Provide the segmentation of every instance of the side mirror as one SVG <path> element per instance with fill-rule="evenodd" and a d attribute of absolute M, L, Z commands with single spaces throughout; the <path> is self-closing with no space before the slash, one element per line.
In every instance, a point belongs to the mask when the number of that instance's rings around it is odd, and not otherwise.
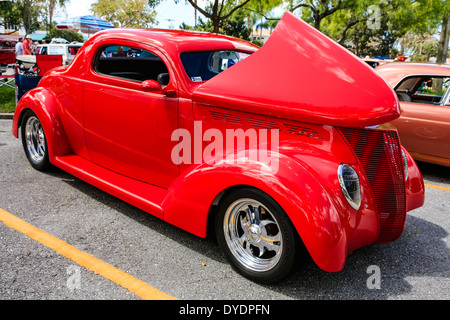
<path fill-rule="evenodd" d="M 162 91 L 162 87 L 161 84 L 154 80 L 147 80 L 142 83 L 142 89 L 147 92 L 155 92 Z"/>

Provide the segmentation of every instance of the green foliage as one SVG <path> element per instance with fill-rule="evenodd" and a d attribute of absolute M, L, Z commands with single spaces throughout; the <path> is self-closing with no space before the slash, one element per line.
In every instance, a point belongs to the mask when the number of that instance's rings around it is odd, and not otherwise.
<path fill-rule="evenodd" d="M 258 17 L 264 16 L 268 16 L 272 10 L 276 7 L 280 6 L 282 3 L 287 1 L 279 0 L 261 0 L 257 1 L 253 0 L 246 5 L 245 10 L 251 12 L 255 13 Z"/>
<path fill-rule="evenodd" d="M 427 55 L 421 54 L 414 54 L 410 56 L 409 57 L 412 62 L 417 62 L 421 63 L 428 62 L 427 59 Z"/>
<path fill-rule="evenodd" d="M 43 5 L 42 7 L 43 21 L 47 28 L 48 29 L 52 28 L 52 27 L 57 24 L 53 21 L 54 14 L 57 7 L 61 7 L 61 8 L 65 7 L 66 3 L 70 2 L 70 0 L 39 0 L 41 1 Z"/>
<path fill-rule="evenodd" d="M 399 54 L 415 55 L 417 60 L 437 55 L 443 62 L 448 54 L 448 36 L 442 34 L 441 41 L 433 41 L 441 25 L 447 25 L 450 14 L 450 0 L 208 0 L 204 1 L 186 0 L 96 0 L 91 7 L 92 13 L 109 21 L 118 27 L 150 27 L 157 24 L 155 8 L 163 1 L 172 1 L 183 4 L 187 3 L 196 8 L 200 18 L 197 26 L 181 25 L 181 29 L 191 29 L 221 33 L 248 40 L 253 28 L 258 30 L 265 29 L 272 31 L 279 17 L 273 17 L 273 8 L 280 6 L 300 17 L 359 56 L 387 55 L 393 57 Z M 9 1 L 0 1 L 0 24 L 17 25 L 25 28 L 28 33 L 44 26 L 48 29 L 53 30 L 51 23 L 53 10 L 57 6 L 63 6 L 69 0 L 13 0 Z M 380 15 L 376 19 L 378 24 L 375 28 L 369 24 L 376 15 L 373 8 L 378 8 Z M 73 41 L 73 37 L 66 35 L 64 37 Z"/>
<path fill-rule="evenodd" d="M 390 1 L 380 0 L 361 0 L 356 2 L 347 2 L 347 6 L 322 20 L 321 27 L 321 31 L 351 50 L 359 56 L 371 56 L 382 55 L 394 57 L 399 53 L 397 49 L 401 39 L 408 32 L 419 34 L 429 31 L 432 27 L 431 19 L 427 10 L 421 10 L 420 5 L 416 1 L 404 0 L 394 0 Z"/>
<path fill-rule="evenodd" d="M 405 45 L 404 36 L 411 33 L 419 39 L 428 34 L 433 35 L 442 21 L 442 16 L 450 15 L 450 0 L 306 0 L 251 0 L 242 8 L 252 28 L 272 30 L 277 20 L 271 13 L 274 8 L 281 5 L 288 11 L 292 12 L 359 56 L 367 56 L 382 55 L 394 57 L 406 51 L 424 55 L 428 57 L 436 54 L 436 42 L 417 45 Z M 216 25 L 209 16 L 205 22 L 201 19 L 195 29 L 212 32 L 231 33 L 230 29 L 222 27 L 228 24 L 228 17 Z M 208 0 L 205 9 L 209 14 L 213 14 L 214 6 L 221 4 L 242 4 L 243 0 L 228 1 Z M 241 21 L 233 30 L 232 35 L 244 38 L 236 29 L 248 27 Z M 195 28 L 184 25 L 182 28 Z M 192 4 L 194 0 L 186 0 Z"/>
<path fill-rule="evenodd" d="M 409 31 L 400 39 L 399 43 L 401 47 L 403 55 L 417 55 L 416 59 L 420 56 L 424 56 L 426 62 L 430 56 L 436 56 L 438 52 L 438 48 L 439 42 L 431 33 L 417 33 Z"/>
<path fill-rule="evenodd" d="M 220 32 L 227 35 L 246 40 L 250 40 L 251 29 L 247 27 L 246 18 L 242 10 L 238 10 L 238 11 L 228 19 L 221 22 L 221 28 Z"/>
<path fill-rule="evenodd" d="M 11 25 L 20 26 L 23 24 L 22 21 L 22 13 L 20 9 L 16 4 L 11 1 L 0 1 L 0 23 L 4 25 Z"/>
<path fill-rule="evenodd" d="M 440 39 L 439 41 L 437 57 L 437 63 L 445 63 L 447 59 L 448 55 L 449 40 L 450 26 L 450 0 L 418 0 L 421 6 L 435 21 L 441 25 Z"/>
<path fill-rule="evenodd" d="M 252 0 L 208 0 L 203 7 L 195 0 L 186 0 L 197 10 L 212 23 L 214 33 L 219 33 L 220 31 L 221 24 L 226 20 L 233 16 L 237 11 L 242 9 L 246 7 Z"/>
<path fill-rule="evenodd" d="M 290 10 L 294 11 L 301 8 L 301 15 L 302 19 L 311 24 L 317 29 L 321 29 L 322 20 L 328 17 L 341 10 L 348 9 L 354 9 L 358 2 L 355 0 L 299 0 L 295 1 L 290 1 Z"/>
<path fill-rule="evenodd" d="M 94 15 L 102 18 L 111 23 L 116 27 L 131 28 L 147 28 L 152 26 L 157 23 L 156 18 L 156 13 L 153 7 L 160 3 L 158 1 L 136 0 L 98 0 L 91 5 L 91 11 Z"/>
<path fill-rule="evenodd" d="M 147 3 L 150 8 L 154 8 L 160 4 L 161 2 L 161 0 L 148 0 Z M 175 3 L 179 3 L 177 2 L 179 1 L 175 0 Z"/>
<path fill-rule="evenodd" d="M 41 13 L 43 9 L 43 0 L 13 0 L 9 1 L 0 1 L 0 23 L 4 24 L 15 25 L 19 27 L 24 27 L 27 34 L 32 32 L 40 27 L 41 23 Z"/>
<path fill-rule="evenodd" d="M 15 111 L 16 104 L 15 103 L 15 90 L 12 88 L 6 86 L 2 86 L 1 88 L 0 86 L 0 113 L 11 113 Z"/>
<path fill-rule="evenodd" d="M 252 40 L 252 43 L 260 47 L 262 47 L 264 43 L 260 40 L 256 39 Z"/>
<path fill-rule="evenodd" d="M 250 40 L 251 29 L 247 27 L 245 11 L 238 10 L 229 18 L 220 22 L 219 27 L 219 31 L 218 33 L 227 35 L 246 40 Z M 198 23 L 195 27 L 183 23 L 180 25 L 180 29 L 189 30 L 194 30 L 208 32 L 214 32 L 214 26 L 211 20 L 204 21 L 200 16 Z"/>
<path fill-rule="evenodd" d="M 81 34 L 71 30 L 61 30 L 53 28 L 48 33 L 44 38 L 44 40 L 49 41 L 50 41 L 54 38 L 63 38 L 70 42 L 75 42 L 73 41 L 79 42 L 83 42 L 84 40 L 82 35 Z"/>

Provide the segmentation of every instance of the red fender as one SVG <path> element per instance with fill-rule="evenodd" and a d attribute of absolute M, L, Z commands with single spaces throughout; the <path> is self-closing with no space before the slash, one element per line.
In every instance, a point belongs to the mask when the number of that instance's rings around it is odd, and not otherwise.
<path fill-rule="evenodd" d="M 415 161 L 406 149 L 403 146 L 402 149 L 406 155 L 407 160 L 408 172 L 409 172 L 408 177 L 405 183 L 407 198 L 407 211 L 411 211 L 424 205 L 425 193 L 425 187 L 422 175 Z"/>
<path fill-rule="evenodd" d="M 24 111 L 31 109 L 38 117 L 43 127 L 46 136 L 49 153 L 49 159 L 52 164 L 55 157 L 71 153 L 71 149 L 59 116 L 59 110 L 61 110 L 61 106 L 55 96 L 48 90 L 42 87 L 38 87 L 26 93 L 20 100 L 16 108 L 13 120 L 12 134 L 17 138 L 19 137 L 19 129 Z"/>
<path fill-rule="evenodd" d="M 314 176 L 296 161 L 288 157 L 280 155 L 278 173 L 267 172 L 267 166 L 257 163 L 242 165 L 219 164 L 209 165 L 203 164 L 186 171 L 175 181 L 162 205 L 164 212 L 164 220 L 201 237 L 206 237 L 208 219 L 211 206 L 218 195 L 229 188 L 239 186 L 249 186 L 262 190 L 274 199 L 283 208 L 297 230 L 311 256 L 318 266 L 324 270 L 332 272 L 341 270 L 344 266 L 347 254 L 348 243 L 346 234 L 347 222 L 341 216 L 331 200 L 328 194 Z"/>

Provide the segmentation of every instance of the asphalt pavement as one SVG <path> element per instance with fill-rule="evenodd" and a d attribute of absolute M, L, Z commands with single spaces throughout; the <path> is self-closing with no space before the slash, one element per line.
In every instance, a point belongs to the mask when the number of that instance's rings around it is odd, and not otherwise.
<path fill-rule="evenodd" d="M 232 270 L 213 239 L 201 239 L 168 224 L 62 171 L 42 173 L 32 169 L 25 157 L 20 141 L 11 135 L 12 120 L 2 119 L 0 123 L 0 209 L 67 244 L 69 252 L 80 252 L 105 263 L 105 267 L 93 270 L 83 259 L 75 260 L 55 250 L 45 241 L 39 242 L 32 237 L 0 221 L 0 300 L 140 300 L 144 298 L 119 280 L 111 280 L 110 272 L 124 272 L 132 278 L 128 283 L 141 282 L 158 291 L 179 300 L 252 300 L 450 300 L 449 236 L 450 228 L 450 168 L 419 163 L 426 185 L 426 202 L 424 206 L 409 213 L 404 233 L 395 243 L 375 245 L 359 249 L 349 255 L 344 271 L 328 273 L 321 270 L 310 261 L 299 271 L 283 282 L 275 285 L 259 285 L 242 277 Z"/>

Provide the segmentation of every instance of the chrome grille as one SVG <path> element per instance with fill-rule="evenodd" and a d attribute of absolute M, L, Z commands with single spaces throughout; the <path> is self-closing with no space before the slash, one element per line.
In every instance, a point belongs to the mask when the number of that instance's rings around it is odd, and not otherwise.
<path fill-rule="evenodd" d="M 376 203 L 380 225 L 380 232 L 376 243 L 387 243 L 395 240 L 402 234 L 406 218 L 406 196 L 402 154 L 399 137 L 397 131 L 387 130 L 383 130 L 351 128 L 338 128 L 353 150 L 365 173 L 370 185 Z"/>

